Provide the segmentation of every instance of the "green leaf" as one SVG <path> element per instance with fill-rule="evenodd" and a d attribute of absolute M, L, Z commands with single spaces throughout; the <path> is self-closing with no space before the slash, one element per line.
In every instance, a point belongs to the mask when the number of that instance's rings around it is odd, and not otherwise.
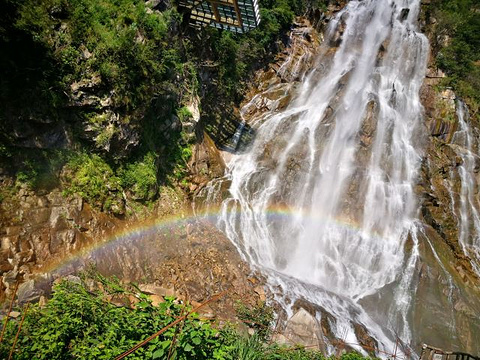
<path fill-rule="evenodd" d="M 186 352 L 191 352 L 193 348 L 190 344 L 186 343 L 188 344 L 185 344 L 184 349 Z"/>
<path fill-rule="evenodd" d="M 164 349 L 161 348 L 157 350 L 153 353 L 153 359 L 157 359 L 162 357 L 164 354 L 165 353 Z"/>
<path fill-rule="evenodd" d="M 136 307 L 140 308 L 140 309 L 148 307 L 150 304 L 146 301 L 143 301 L 139 302 L 137 305 L 136 303 Z"/>
<path fill-rule="evenodd" d="M 163 349 L 165 349 L 170 346 L 171 342 L 170 340 L 168 340 L 161 342 L 160 345 Z"/>

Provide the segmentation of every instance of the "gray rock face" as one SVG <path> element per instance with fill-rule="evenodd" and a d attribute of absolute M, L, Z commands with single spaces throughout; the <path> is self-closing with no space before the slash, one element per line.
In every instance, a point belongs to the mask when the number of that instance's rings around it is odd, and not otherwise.
<path fill-rule="evenodd" d="M 30 279 L 20 285 L 17 292 L 18 300 L 20 304 L 30 303 L 34 303 L 38 301 L 42 295 L 46 295 L 39 285 L 39 282 L 32 279 Z"/>
<path fill-rule="evenodd" d="M 287 322 L 283 335 L 285 343 L 292 345 L 299 345 L 323 351 L 326 349 L 320 325 L 315 317 L 310 314 L 307 310 L 300 308 Z"/>

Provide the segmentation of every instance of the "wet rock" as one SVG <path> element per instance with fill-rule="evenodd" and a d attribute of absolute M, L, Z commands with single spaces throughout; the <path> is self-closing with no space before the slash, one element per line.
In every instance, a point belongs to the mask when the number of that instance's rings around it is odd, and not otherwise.
<path fill-rule="evenodd" d="M 154 295 L 150 295 L 149 297 L 152 302 L 152 303 L 153 306 L 157 306 L 162 303 L 165 302 L 164 298 L 162 296 Z"/>
<path fill-rule="evenodd" d="M 148 0 L 146 3 L 151 9 L 156 10 L 162 12 L 168 9 L 170 5 L 170 1 L 168 0 Z"/>
<path fill-rule="evenodd" d="M 80 259 L 69 271 L 73 273 L 93 260 L 100 272 L 106 275 L 116 275 L 126 281 L 149 280 L 139 286 L 142 291 L 160 297 L 173 295 L 183 300 L 200 303 L 226 290 L 226 296 L 209 305 L 213 314 L 220 314 L 222 320 L 236 321 L 235 303 L 238 299 L 250 307 L 258 304 L 265 297 L 268 301 L 268 294 L 262 292 L 259 279 L 255 286 L 246 278 L 252 277 L 249 267 L 241 259 L 235 247 L 219 231 L 207 224 L 192 223 L 190 234 L 185 237 L 187 225 L 149 232 L 127 243 L 118 242 L 113 246 L 106 247 L 84 259 Z"/>
<path fill-rule="evenodd" d="M 20 119 L 21 125 L 13 121 L 10 123 L 15 127 L 9 134 L 9 136 L 13 135 L 12 138 L 13 145 L 22 148 L 53 149 L 63 149 L 71 146 L 71 136 L 66 125 L 61 122 L 56 122 L 53 120 L 42 117 L 37 118 Z M 38 124 L 47 124 L 45 125 L 36 125 Z"/>
<path fill-rule="evenodd" d="M 82 281 L 81 280 L 78 276 L 72 275 L 71 274 L 64 277 L 60 278 L 59 278 L 54 281 L 54 283 L 58 283 L 62 281 L 65 281 L 78 284 L 81 284 Z"/>
<path fill-rule="evenodd" d="M 419 268 L 419 282 L 416 295 L 417 300 L 413 308 L 414 316 L 413 329 L 424 342 L 441 345 L 448 343 L 453 350 L 474 352 L 479 349 L 472 339 L 480 330 L 480 322 L 472 315 L 480 311 L 478 307 L 478 285 L 480 281 L 474 271 L 459 242 L 458 207 L 460 203 L 462 187 L 459 174 L 459 169 L 463 162 L 461 154 L 465 151 L 459 144 L 464 144 L 465 140 L 457 132 L 459 128 L 456 108 L 457 96 L 451 89 L 439 87 L 440 82 L 445 75 L 431 63 L 421 94 L 421 99 L 425 109 L 425 120 L 430 136 L 425 146 L 425 159 L 422 164 L 420 181 L 417 187 L 417 193 L 421 203 L 421 221 L 424 225 L 422 232 L 426 235 L 420 247 L 421 261 Z M 473 128 L 475 135 L 477 130 Z"/>
<path fill-rule="evenodd" d="M 407 19 L 410 12 L 410 9 L 408 8 L 403 8 L 401 11 L 400 15 L 399 16 L 399 20 L 402 22 L 406 20 Z"/>
<path fill-rule="evenodd" d="M 38 303 L 38 304 L 40 308 L 44 308 L 47 304 L 48 301 L 47 300 L 45 296 L 40 296 Z"/>
<path fill-rule="evenodd" d="M 42 208 L 38 209 L 34 209 L 28 213 L 31 217 L 31 223 L 35 225 L 36 225 L 48 222 L 50 218 L 51 210 L 47 208 Z"/>
<path fill-rule="evenodd" d="M 196 137 L 195 132 L 197 125 L 200 120 L 200 99 L 197 95 L 193 95 L 189 100 L 186 105 L 186 107 L 192 116 L 186 116 L 181 120 L 181 124 L 184 135 L 184 140 L 188 143 L 193 141 Z"/>
<path fill-rule="evenodd" d="M 74 253 L 94 240 L 104 237 L 106 231 L 115 227 L 117 221 L 95 211 L 88 206 L 84 206 L 83 201 L 79 198 L 68 199 L 63 196 L 60 190 L 56 189 L 52 191 L 38 194 L 26 188 L 22 188 L 13 197 L 5 200 L 0 207 L 0 219 L 4 225 L 4 231 L 0 233 L 0 273 L 2 283 L 5 288 L 0 290 L 0 298 L 2 298 L 13 290 L 10 284 L 23 279 L 27 280 L 34 267 L 39 269 Z M 21 215 L 21 226 L 17 223 Z"/>
<path fill-rule="evenodd" d="M 378 343 L 375 339 L 371 337 L 366 329 L 363 325 L 356 323 L 354 325 L 354 331 L 359 344 L 364 348 L 367 353 L 373 354 L 375 353 L 375 349 L 378 349 Z"/>
<path fill-rule="evenodd" d="M 321 37 L 318 33 L 307 20 L 298 18 L 290 35 L 290 44 L 284 53 L 280 54 L 274 63 L 266 70 L 259 71 L 254 82 L 255 86 L 250 89 L 245 98 L 250 99 L 250 103 L 242 104 L 241 109 L 242 118 L 249 123 L 254 122 L 259 119 L 267 112 L 278 111 L 283 109 L 289 104 L 291 97 L 291 91 L 295 86 L 296 82 L 302 79 L 305 74 L 311 67 L 313 63 L 321 41 Z"/>
<path fill-rule="evenodd" d="M 378 108 L 376 102 L 372 101 L 368 104 L 366 115 L 359 134 L 360 138 L 360 142 L 363 147 L 368 147 L 372 144 L 374 136 L 376 129 L 376 121 L 378 113 Z"/>
<path fill-rule="evenodd" d="M 262 287 L 264 286 L 258 286 L 254 288 L 255 293 L 258 294 L 260 303 L 261 302 L 265 302 L 267 298 L 266 297 L 266 293 L 264 288 Z"/>
<path fill-rule="evenodd" d="M 454 309 L 459 312 L 460 312 L 464 315 L 471 318 L 472 319 L 477 319 L 477 315 L 478 315 L 474 309 L 470 306 L 464 300 L 460 299 L 454 305 Z"/>
<path fill-rule="evenodd" d="M 70 91 L 71 89 L 73 99 L 77 99 L 81 97 L 85 92 L 90 91 L 98 87 L 102 84 L 102 80 L 100 74 L 96 73 L 92 73 L 87 75 L 81 80 L 77 82 L 73 82 L 70 86 Z"/>
<path fill-rule="evenodd" d="M 130 307 L 135 308 L 136 304 L 140 302 L 140 300 L 136 297 L 132 295 L 129 295 L 128 297 L 129 305 Z"/>
<path fill-rule="evenodd" d="M 226 167 L 225 162 L 220 152 L 211 138 L 204 132 L 202 139 L 202 141 L 195 146 L 192 157 L 189 164 L 189 168 L 191 169 L 192 175 L 191 181 L 193 186 L 190 188 L 190 192 L 197 197 L 199 193 L 208 182 L 213 178 L 219 178 L 224 175 Z"/>
<path fill-rule="evenodd" d="M 140 138 L 140 128 L 131 122 L 127 122 L 120 114 L 106 108 L 101 111 L 97 112 L 93 117 L 82 124 L 83 129 L 81 136 L 85 139 L 95 144 L 100 149 L 106 152 L 112 153 L 114 157 L 119 158 L 125 157 L 139 144 Z M 100 107 L 100 99 L 98 99 L 98 104 L 94 106 Z M 97 100 L 89 98 L 89 101 L 95 101 Z"/>

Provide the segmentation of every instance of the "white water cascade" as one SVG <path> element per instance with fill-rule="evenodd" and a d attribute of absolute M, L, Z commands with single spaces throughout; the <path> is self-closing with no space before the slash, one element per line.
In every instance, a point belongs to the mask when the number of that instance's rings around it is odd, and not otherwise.
<path fill-rule="evenodd" d="M 414 191 L 419 169 L 424 131 L 419 93 L 425 75 L 428 52 L 428 40 L 416 29 L 421 0 L 352 0 L 330 22 L 315 68 L 305 77 L 285 110 L 257 119 L 252 124 L 257 131 L 255 140 L 247 152 L 233 157 L 229 164 L 230 196 L 222 203 L 219 224 L 247 260 L 267 274 L 271 286 L 281 285 L 285 297 L 306 299 L 322 307 L 337 319 L 331 326 L 333 332 L 352 343 L 357 343 L 352 323 L 363 324 L 378 342 L 380 349 L 393 350 L 394 332 L 407 344 L 412 340 L 407 318 L 413 289 L 412 277 L 418 255 L 416 229 L 417 204 Z M 389 284 L 393 286 L 394 300 L 388 313 L 374 320 L 360 304 L 368 295 L 374 295 Z M 408 254 L 405 249 L 408 239 L 412 245 Z"/>
<path fill-rule="evenodd" d="M 468 110 L 463 102 L 458 101 L 457 106 L 457 114 L 459 129 L 454 135 L 452 142 L 460 147 L 459 154 L 462 160 L 462 164 L 459 168 L 458 174 L 459 174 L 461 185 L 457 215 L 459 226 L 459 241 L 466 256 L 471 259 L 472 267 L 480 277 L 480 216 L 479 211 L 480 205 L 477 199 L 478 184 L 475 178 L 475 169 L 477 165 L 478 157 L 475 150 L 478 146 L 469 123 L 469 119 Z"/>

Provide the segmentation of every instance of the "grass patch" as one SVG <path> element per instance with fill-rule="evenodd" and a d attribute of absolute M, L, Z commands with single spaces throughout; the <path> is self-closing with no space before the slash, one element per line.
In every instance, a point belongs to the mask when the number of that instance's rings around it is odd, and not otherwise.
<path fill-rule="evenodd" d="M 118 173 L 120 178 L 122 187 L 129 192 L 131 196 L 134 200 L 145 201 L 150 201 L 154 199 L 158 192 L 156 156 L 151 151 L 144 156 L 142 160 L 127 164 L 125 168 L 121 168 Z"/>
<path fill-rule="evenodd" d="M 84 152 L 72 155 L 62 173 L 62 181 L 64 185 L 64 194 L 67 196 L 75 194 L 80 196 L 89 203 L 102 210 L 120 214 L 123 212 L 123 204 L 121 180 L 107 163 L 99 155 Z"/>

